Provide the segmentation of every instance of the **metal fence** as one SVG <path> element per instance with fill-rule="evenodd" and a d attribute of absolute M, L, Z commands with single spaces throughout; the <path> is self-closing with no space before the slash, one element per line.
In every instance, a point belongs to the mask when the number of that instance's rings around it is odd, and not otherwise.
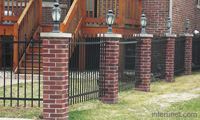
<path fill-rule="evenodd" d="M 24 34 L 25 38 L 24 40 L 13 41 L 13 36 L 6 36 L 6 32 L 4 29 L 4 36 L 2 37 L 2 41 L 0 41 L 0 45 L 2 48 L 2 53 L 0 59 L 1 63 L 0 82 L 0 105 L 7 106 L 25 106 L 23 107 L 30 106 L 40 106 L 43 99 L 42 98 L 42 78 L 40 74 L 41 72 L 40 63 L 42 58 L 40 53 L 40 49 L 42 49 L 42 45 L 40 44 L 43 42 L 39 39 L 37 40 L 33 39 L 27 40 L 25 35 Z M 23 55 L 21 56 L 18 54 L 19 59 L 17 64 L 19 65 L 14 71 L 13 68 L 13 56 L 14 46 L 25 46 L 25 50 L 23 51 Z M 34 51 L 39 51 L 36 55 Z M 21 49 L 18 47 L 18 51 Z M 37 74 L 34 73 L 37 71 Z"/>
<path fill-rule="evenodd" d="M 119 56 L 119 63 L 118 82 L 118 88 L 119 92 L 135 87 L 135 60 L 137 56 L 136 55 L 136 44 L 139 44 L 140 42 L 136 40 L 136 39 L 129 35 L 124 35 L 122 39 L 120 39 L 119 46 L 120 51 Z"/>
<path fill-rule="evenodd" d="M 154 82 L 152 81 L 157 81 L 164 78 L 166 74 L 165 72 L 166 64 L 166 51 L 167 41 L 165 37 L 161 37 L 163 38 L 156 38 L 152 39 L 152 41 L 151 46 L 152 44 L 151 53 L 151 81 Z"/>
<path fill-rule="evenodd" d="M 195 70 L 200 70 L 200 37 L 194 37 L 193 40 L 192 47 L 193 45 L 192 50 L 192 69 Z"/>
<path fill-rule="evenodd" d="M 106 57 L 105 59 L 106 49 L 106 43 L 103 38 L 97 37 L 97 35 L 93 35 L 89 36 L 90 35 L 86 35 L 84 36 L 71 39 L 69 43 L 69 60 L 70 58 L 69 65 L 69 103 L 70 105 L 97 98 L 100 96 L 104 95 L 105 87 L 105 63 Z"/>
<path fill-rule="evenodd" d="M 182 74 L 183 73 L 185 69 L 184 65 L 185 59 L 185 38 L 183 37 L 177 37 L 175 40 L 175 49 L 174 64 L 174 72 L 175 76 L 178 75 Z"/>

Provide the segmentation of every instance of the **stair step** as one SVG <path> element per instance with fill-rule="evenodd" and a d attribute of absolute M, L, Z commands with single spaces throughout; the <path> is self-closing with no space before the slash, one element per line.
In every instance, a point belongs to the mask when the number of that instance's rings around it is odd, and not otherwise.
<path fill-rule="evenodd" d="M 39 47 L 33 47 L 33 53 L 39 53 Z M 44 52 L 43 51 L 43 48 L 40 48 L 40 53 Z M 31 54 L 32 54 L 32 47 L 29 48 L 31 49 L 29 49 Z"/>
<path fill-rule="evenodd" d="M 33 60 L 33 67 L 35 67 L 39 69 L 39 60 Z M 26 67 L 32 67 L 32 60 L 26 60 Z M 41 59 L 40 61 L 40 67 L 44 66 L 43 65 L 43 61 Z M 22 67 L 25 67 L 25 61 L 22 61 Z"/>
<path fill-rule="evenodd" d="M 26 69 L 26 74 L 32 74 L 32 68 L 28 67 Z M 25 72 L 25 68 L 24 67 L 20 67 L 19 69 L 19 73 L 23 73 L 24 75 Z M 33 68 L 33 74 L 39 74 L 39 68 Z M 40 68 L 40 74 L 43 74 L 43 68 Z"/>
<path fill-rule="evenodd" d="M 39 53 L 33 53 L 33 56 L 32 53 L 28 53 L 27 55 L 26 53 L 26 59 L 28 60 L 32 60 L 32 55 L 33 57 L 34 60 L 39 60 Z M 43 54 L 41 52 L 40 56 L 40 60 L 44 59 L 43 58 Z"/>
<path fill-rule="evenodd" d="M 33 46 L 39 46 L 39 43 L 33 43 Z M 40 46 L 43 46 L 43 43 L 40 43 Z"/>

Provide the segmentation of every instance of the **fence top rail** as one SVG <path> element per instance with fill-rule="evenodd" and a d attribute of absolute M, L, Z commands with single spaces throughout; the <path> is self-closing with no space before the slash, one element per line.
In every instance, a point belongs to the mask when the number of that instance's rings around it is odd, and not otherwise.
<path fill-rule="evenodd" d="M 183 36 L 179 36 L 181 37 L 177 37 L 175 40 L 175 42 L 182 42 L 180 41 L 184 42 L 185 41 L 185 37 Z"/>
<path fill-rule="evenodd" d="M 143 42 L 141 41 L 122 41 L 124 42 L 119 42 L 119 44 L 135 44 Z"/>
<path fill-rule="evenodd" d="M 109 42 L 70 42 L 69 45 L 88 45 L 101 44 L 107 44 Z"/>

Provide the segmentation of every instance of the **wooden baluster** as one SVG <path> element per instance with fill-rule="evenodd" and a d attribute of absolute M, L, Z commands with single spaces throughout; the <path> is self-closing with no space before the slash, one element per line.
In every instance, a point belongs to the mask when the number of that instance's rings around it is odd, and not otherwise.
<path fill-rule="evenodd" d="M 14 16 L 14 0 L 12 0 L 12 16 Z"/>
<path fill-rule="evenodd" d="M 108 8 L 108 1 L 106 0 L 106 14 L 107 16 Z M 102 5 L 102 7 L 103 7 L 103 6 Z"/>
<path fill-rule="evenodd" d="M 117 17 L 117 0 L 115 0 L 115 17 Z"/>
<path fill-rule="evenodd" d="M 93 17 L 94 19 L 95 11 L 95 0 L 93 0 L 93 9 L 92 14 L 93 12 Z"/>
<path fill-rule="evenodd" d="M 7 0 L 7 16 L 9 16 L 9 0 Z"/>
<path fill-rule="evenodd" d="M 112 0 L 110 0 L 110 8 L 112 11 Z"/>
<path fill-rule="evenodd" d="M 103 5 L 104 7 L 103 1 L 105 0 L 100 0 L 102 1 L 101 14 L 102 19 L 103 17 Z"/>
<path fill-rule="evenodd" d="M 22 13 L 22 0 L 20 2 L 20 16 Z"/>
<path fill-rule="evenodd" d="M 16 16 L 18 16 L 18 0 L 16 0 Z"/>
<path fill-rule="evenodd" d="M 99 18 L 99 0 L 97 0 L 97 18 Z"/>
<path fill-rule="evenodd" d="M 25 0 L 25 8 L 26 6 L 26 2 L 28 1 Z"/>
<path fill-rule="evenodd" d="M 88 17 L 90 17 L 90 0 L 88 0 Z"/>

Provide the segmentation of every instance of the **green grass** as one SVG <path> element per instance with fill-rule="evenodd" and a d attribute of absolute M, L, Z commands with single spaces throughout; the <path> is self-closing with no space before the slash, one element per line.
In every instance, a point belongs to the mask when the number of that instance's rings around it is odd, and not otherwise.
<path fill-rule="evenodd" d="M 119 93 L 119 99 L 118 97 L 119 103 L 117 104 L 105 104 L 98 100 L 93 100 L 82 103 L 76 104 L 70 107 L 70 111 L 69 115 L 71 120 L 153 120 L 192 120 L 196 120 L 200 119 L 200 72 L 199 72 L 192 75 L 177 77 L 174 82 L 170 83 L 161 82 L 157 82 L 151 83 L 151 92 L 143 92 L 135 91 L 132 89 Z M 36 108 L 38 107 L 33 108 L 29 107 L 27 108 L 19 107 L 21 108 L 16 107 L 12 107 L 1 107 L 0 112 L 0 116 L 5 117 L 13 117 L 32 118 L 36 118 L 40 115 L 42 115 L 42 108 Z M 163 113 L 180 113 L 178 112 L 185 113 L 198 113 L 198 118 L 192 118 L 187 117 L 185 118 L 181 117 L 167 118 L 159 117 L 161 118 L 152 117 L 152 113 L 158 113 L 156 112 Z"/>

